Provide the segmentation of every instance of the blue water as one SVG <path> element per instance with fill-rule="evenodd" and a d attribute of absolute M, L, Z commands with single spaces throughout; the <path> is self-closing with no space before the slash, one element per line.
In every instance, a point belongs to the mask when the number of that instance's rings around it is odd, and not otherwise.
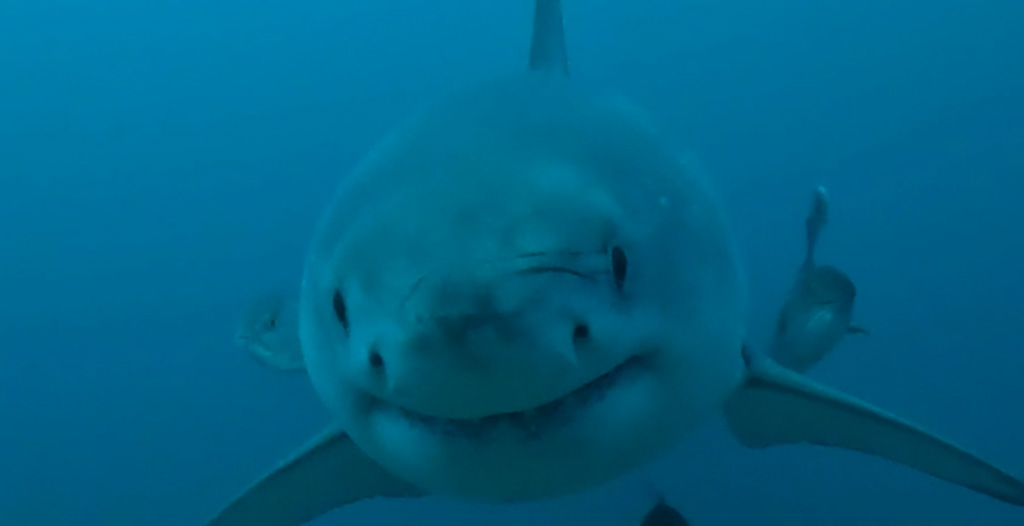
<path fill-rule="evenodd" d="M 412 112 L 450 90 L 524 67 L 531 9 L 527 1 L 450 0 L 369 2 L 32 0 L 0 3 L 0 507 L 2 525 L 196 525 L 320 427 L 326 418 L 306 379 L 261 368 L 231 344 L 232 325 L 254 293 L 298 285 L 303 252 L 317 217 L 337 182 L 382 134 Z M 815 184 L 828 186 L 834 215 L 820 246 L 819 260 L 841 265 L 859 285 L 857 316 L 873 335 L 849 340 L 811 375 L 946 435 L 1024 476 L 1024 354 L 1019 333 L 1024 317 L 1024 38 L 1024 4 L 1014 0 L 864 0 L 853 2 L 722 0 L 566 0 L 572 71 L 580 82 L 611 87 L 634 97 L 679 134 L 680 145 L 696 151 L 714 178 L 741 240 L 753 290 L 752 335 L 763 342 L 802 255 L 802 220 Z M 511 506 L 479 506 L 438 499 L 364 502 L 331 514 L 315 524 L 634 525 L 652 502 L 651 483 L 698 526 L 721 525 L 1022 524 L 1024 511 L 884 461 L 854 453 L 798 446 L 762 451 L 742 450 L 716 419 L 660 462 L 592 492 L 554 501 Z"/>

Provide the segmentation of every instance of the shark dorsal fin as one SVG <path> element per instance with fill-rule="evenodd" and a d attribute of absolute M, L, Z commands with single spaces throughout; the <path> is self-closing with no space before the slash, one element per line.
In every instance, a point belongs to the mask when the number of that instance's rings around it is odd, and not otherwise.
<path fill-rule="evenodd" d="M 829 203 L 827 189 L 823 186 L 818 186 L 815 189 L 811 208 L 805 221 L 806 229 L 806 254 L 802 269 L 805 271 L 809 271 L 815 266 L 814 255 L 822 228 L 828 223 L 829 215 Z"/>
<path fill-rule="evenodd" d="M 563 74 L 568 77 L 568 61 L 562 11 L 561 0 L 536 0 L 535 5 L 533 35 L 530 52 L 529 65 L 529 70 Z"/>

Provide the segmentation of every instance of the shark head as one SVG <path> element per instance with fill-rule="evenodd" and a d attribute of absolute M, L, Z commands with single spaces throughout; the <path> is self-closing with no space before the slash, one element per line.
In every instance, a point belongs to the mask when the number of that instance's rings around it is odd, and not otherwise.
<path fill-rule="evenodd" d="M 856 286 L 844 272 L 833 266 L 821 265 L 805 267 L 798 276 L 780 312 L 771 344 L 770 355 L 779 363 L 798 372 L 805 372 L 818 363 L 839 344 L 848 333 L 864 331 L 852 326 L 853 308 L 856 297 Z"/>
<path fill-rule="evenodd" d="M 534 73 L 498 81 L 455 97 L 423 113 L 389 139 L 344 183 L 320 228 L 308 260 L 302 291 L 301 332 L 309 374 L 318 393 L 359 447 L 390 471 L 433 492 L 502 500 L 563 493 L 597 483 L 662 452 L 716 408 L 741 379 L 745 290 L 733 242 L 722 214 L 701 177 L 690 171 L 639 115 L 616 98 L 580 92 L 560 77 Z"/>

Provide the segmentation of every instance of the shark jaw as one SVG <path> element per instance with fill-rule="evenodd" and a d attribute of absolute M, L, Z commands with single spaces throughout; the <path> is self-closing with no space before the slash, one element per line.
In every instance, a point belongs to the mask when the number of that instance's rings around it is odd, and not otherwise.
<path fill-rule="evenodd" d="M 452 418 L 423 415 L 367 394 L 344 425 L 365 453 L 391 472 L 430 493 L 483 502 L 513 502 L 556 497 L 588 489 L 651 460 L 668 450 L 695 420 L 666 418 L 670 409 L 665 393 L 668 383 L 650 354 L 636 354 L 567 394 L 527 410 L 493 414 L 476 418 Z"/>
<path fill-rule="evenodd" d="M 523 440 L 536 439 L 561 425 L 571 424 L 576 415 L 600 404 L 609 393 L 629 382 L 638 380 L 645 372 L 645 361 L 643 355 L 634 355 L 597 377 L 576 388 L 567 394 L 527 410 L 497 413 L 475 418 L 450 418 L 426 415 L 375 397 L 371 401 L 371 410 L 381 412 L 391 418 L 403 419 L 408 425 L 446 436 L 479 439 L 485 439 L 489 434 L 513 432 Z"/>

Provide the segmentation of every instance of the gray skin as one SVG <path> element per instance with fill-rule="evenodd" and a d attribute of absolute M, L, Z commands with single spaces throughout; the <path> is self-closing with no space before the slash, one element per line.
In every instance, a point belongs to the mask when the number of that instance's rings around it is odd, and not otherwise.
<path fill-rule="evenodd" d="M 963 449 L 899 418 L 792 372 L 746 347 L 747 287 L 734 236 L 707 178 L 681 162 L 673 143 L 644 111 L 618 95 L 582 89 L 569 79 L 560 1 L 537 0 L 528 70 L 458 92 L 429 107 L 389 134 L 343 181 L 315 231 L 306 260 L 300 294 L 300 342 L 311 384 L 332 418 L 326 429 L 245 490 L 208 523 L 213 526 L 296 526 L 336 508 L 367 498 L 436 495 L 481 502 L 512 502 L 557 497 L 599 486 L 666 454 L 720 410 L 741 443 L 754 448 L 809 442 L 874 454 L 1023 507 L 1024 483 Z"/>
<path fill-rule="evenodd" d="M 282 292 L 272 292 L 256 298 L 246 309 L 236 325 L 235 342 L 260 363 L 275 369 L 285 371 L 306 371 L 299 336 L 297 299 Z"/>
<path fill-rule="evenodd" d="M 812 206 L 806 221 L 807 244 L 805 257 L 779 315 L 768 355 L 781 365 L 797 372 L 804 373 L 822 361 L 840 342 L 847 334 L 864 334 L 868 331 L 852 324 L 853 308 L 857 292 L 854 283 L 843 271 L 831 265 L 816 265 L 815 260 L 815 251 L 821 231 L 828 220 L 829 205 L 827 193 L 824 187 L 818 187 L 815 191 Z"/>

